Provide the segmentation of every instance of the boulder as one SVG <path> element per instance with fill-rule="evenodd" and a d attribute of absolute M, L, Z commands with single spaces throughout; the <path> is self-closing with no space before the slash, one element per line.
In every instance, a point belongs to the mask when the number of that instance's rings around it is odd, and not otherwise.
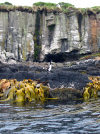
<path fill-rule="evenodd" d="M 51 90 L 50 92 L 50 96 L 58 101 L 62 102 L 63 100 L 65 102 L 69 100 L 69 101 L 76 100 L 83 97 L 82 95 L 82 91 L 71 88 L 58 88 L 54 90 Z"/>

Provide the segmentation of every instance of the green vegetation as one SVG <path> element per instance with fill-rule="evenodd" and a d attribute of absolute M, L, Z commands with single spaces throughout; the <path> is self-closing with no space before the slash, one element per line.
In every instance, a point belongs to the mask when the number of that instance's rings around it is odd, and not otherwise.
<path fill-rule="evenodd" d="M 100 6 L 96 6 L 91 8 L 94 12 L 98 13 L 96 12 L 100 12 Z"/>
<path fill-rule="evenodd" d="M 61 2 L 59 3 L 58 3 L 62 9 L 65 9 L 71 7 L 75 7 L 75 6 L 69 3 Z"/>
<path fill-rule="evenodd" d="M 34 6 L 39 6 L 50 7 L 54 7 L 58 6 L 54 3 L 49 3 L 41 2 L 37 2 L 32 5 Z"/>
<path fill-rule="evenodd" d="M 80 60 L 82 60 L 91 59 L 99 56 L 100 58 L 100 52 L 96 53 L 94 53 L 86 55 L 81 57 Z"/>
<path fill-rule="evenodd" d="M 36 17 L 35 31 L 34 38 L 34 61 L 39 61 L 40 60 L 41 46 L 41 41 L 40 37 L 41 35 L 41 14 L 40 16 L 39 12 L 37 12 Z"/>
<path fill-rule="evenodd" d="M 63 12 L 69 14 L 70 12 L 73 13 L 89 14 L 91 13 L 95 14 L 100 12 L 100 6 L 97 6 L 89 8 L 77 8 L 73 5 L 69 3 L 61 2 L 57 4 L 53 3 L 41 2 L 37 2 L 33 4 L 33 7 L 23 6 L 15 6 L 8 2 L 4 2 L 6 3 L 1 3 L 0 6 L 0 11 L 4 11 L 6 12 L 18 10 L 18 11 L 27 12 L 33 13 L 39 11 L 43 11 L 55 13 Z"/>
<path fill-rule="evenodd" d="M 35 43 L 34 46 L 35 51 L 34 52 L 34 61 L 39 61 L 40 58 L 41 46 Z M 36 42 L 36 41 L 35 40 L 35 42 Z"/>
<path fill-rule="evenodd" d="M 8 12 L 18 10 L 18 11 L 27 12 L 31 13 L 36 11 L 38 10 L 31 7 L 25 6 L 20 6 L 6 5 L 1 5 L 0 7 L 0 11 L 3 11 Z"/>
<path fill-rule="evenodd" d="M 32 5 L 34 6 L 46 7 L 50 8 L 48 7 L 57 7 L 57 5 L 59 5 L 61 9 L 65 9 L 70 7 L 74 7 L 75 6 L 69 3 L 67 3 L 61 2 L 57 4 L 53 3 L 41 2 L 37 2 Z"/>
<path fill-rule="evenodd" d="M 13 3 L 6 2 L 4 3 L 0 3 L 0 5 L 4 5 L 11 6 L 12 4 Z"/>
<path fill-rule="evenodd" d="M 43 11 L 44 10 L 48 12 L 52 12 L 56 13 L 57 12 L 61 12 L 61 9 L 57 7 L 57 4 L 53 3 L 51 3 L 47 2 L 49 3 L 45 2 L 37 2 L 33 4 L 33 8 L 37 9 L 38 10 Z"/>
<path fill-rule="evenodd" d="M 51 10 L 55 10 L 60 11 L 58 10 L 65 12 L 69 12 L 67 11 L 71 9 L 68 8 L 75 8 L 74 5 L 73 5 L 69 3 L 67 3 L 61 2 L 57 4 L 53 3 L 41 2 L 37 2 L 33 4 L 33 6 L 45 8 L 48 10 L 51 9 Z M 60 8 L 57 7 L 60 6 Z"/>

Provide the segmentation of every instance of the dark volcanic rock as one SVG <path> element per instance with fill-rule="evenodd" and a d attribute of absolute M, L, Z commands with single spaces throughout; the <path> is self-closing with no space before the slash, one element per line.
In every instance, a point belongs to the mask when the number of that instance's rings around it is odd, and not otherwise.
<path fill-rule="evenodd" d="M 87 75 L 83 75 L 77 72 L 65 71 L 60 70 L 56 72 L 54 72 L 51 74 L 50 72 L 49 76 L 48 74 L 50 82 L 48 83 L 50 83 L 50 87 L 53 88 L 58 88 L 67 87 L 65 88 L 69 87 L 72 87 L 73 88 L 82 90 L 86 85 L 89 81 Z"/>
<path fill-rule="evenodd" d="M 100 68 L 100 60 L 98 60 L 95 62 L 95 66 Z"/>
<path fill-rule="evenodd" d="M 64 88 L 62 87 L 71 88 L 82 90 L 84 90 L 83 89 L 89 81 L 88 76 L 91 75 L 100 75 L 100 61 L 92 60 L 84 60 L 86 61 L 81 61 L 78 63 L 69 67 L 68 67 L 54 68 L 49 72 L 45 69 L 42 67 L 38 66 L 34 66 L 34 64 L 30 65 L 31 66 L 24 64 L 13 64 L 15 65 L 0 64 L 0 79 L 6 78 L 7 79 L 12 79 L 14 78 L 18 80 L 29 79 L 37 80 L 35 79 L 37 79 L 41 81 L 42 82 L 48 81 L 49 84 L 52 89 L 59 88 Z"/>
<path fill-rule="evenodd" d="M 78 72 L 73 71 L 69 71 L 63 70 L 63 68 L 54 69 L 53 68 L 51 72 L 49 72 L 45 70 L 41 67 L 31 66 L 32 67 L 28 66 L 19 64 L 21 65 L 16 64 L 18 65 L 9 65 L 7 66 L 1 65 L 0 79 L 6 78 L 7 79 L 16 79 L 20 81 L 20 80 L 27 79 L 31 79 L 35 80 L 37 79 L 41 81 L 42 82 L 48 81 L 48 82 L 50 86 L 50 88 L 54 89 L 55 88 L 60 88 L 67 87 L 65 88 L 73 87 L 71 88 L 82 90 L 86 85 L 89 81 L 87 75 L 84 75 Z"/>
<path fill-rule="evenodd" d="M 62 67 L 62 70 L 67 71 L 80 72 L 80 73 L 89 75 L 98 76 L 100 75 L 100 61 L 98 60 L 99 61 L 91 59 L 89 60 L 85 60 L 78 62 L 76 62 L 76 64 L 69 67 Z"/>
<path fill-rule="evenodd" d="M 41 82 L 47 82 L 51 89 L 50 92 L 50 96 L 54 98 L 58 98 L 62 101 L 67 100 L 73 100 L 82 97 L 83 89 L 90 80 L 89 81 L 88 76 L 93 75 L 100 75 L 100 62 L 98 61 L 90 60 L 88 61 L 81 61 L 69 67 L 67 66 L 58 67 L 52 68 L 53 69 L 49 72 L 45 67 L 45 70 L 43 66 L 37 66 L 33 64 L 29 65 L 25 64 L 16 64 L 12 65 L 8 64 L 0 64 L 0 79 L 16 79 L 19 81 L 26 79 L 38 80 Z M 40 65 L 42 64 L 37 63 Z"/>

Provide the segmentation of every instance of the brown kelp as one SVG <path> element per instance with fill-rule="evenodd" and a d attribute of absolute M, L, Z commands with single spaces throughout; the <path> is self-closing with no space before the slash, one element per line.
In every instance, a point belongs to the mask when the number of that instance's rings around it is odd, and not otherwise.
<path fill-rule="evenodd" d="M 5 79 L 1 79 L 3 80 L 0 80 L 0 96 L 1 100 L 0 101 L 6 101 L 21 102 L 25 102 L 40 101 L 45 101 L 45 99 L 49 97 L 49 87 L 44 85 L 42 84 L 44 83 L 39 83 L 38 81 L 34 81 L 29 79 L 28 80 L 18 81 L 15 79 L 9 80 Z"/>
<path fill-rule="evenodd" d="M 69 89 L 65 88 L 65 90 L 61 89 L 61 94 L 59 90 L 59 89 L 50 90 L 50 88 L 44 83 L 42 83 L 38 80 L 25 79 L 22 81 L 18 81 L 15 79 L 7 80 L 9 79 L 4 79 L 0 80 L 0 101 L 2 102 L 9 101 L 17 103 L 22 102 L 26 103 L 29 102 L 43 102 L 48 99 L 55 99 L 61 100 L 61 98 L 62 96 L 64 101 L 64 99 L 66 100 L 71 99 L 71 92 L 73 94 L 72 96 L 78 97 L 76 98 L 79 99 L 82 93 L 80 91 L 78 94 L 78 90 L 73 90 L 73 93 L 71 89 Z M 88 78 L 92 81 L 88 83 L 87 84 L 83 91 L 83 97 L 85 101 L 86 101 L 92 98 L 97 98 L 99 96 L 100 88 L 100 76 L 96 77 L 92 77 L 92 76 Z M 52 96 L 52 92 L 57 95 Z M 65 94 L 64 95 L 64 96 L 61 95 Z M 57 93 L 58 91 L 58 95 Z M 65 95 L 65 99 L 64 97 Z"/>
<path fill-rule="evenodd" d="M 95 77 L 92 76 L 88 78 L 93 82 L 89 82 L 84 89 L 83 97 L 85 101 L 86 100 L 87 100 L 91 98 L 97 98 L 99 96 L 100 88 L 100 76 Z"/>

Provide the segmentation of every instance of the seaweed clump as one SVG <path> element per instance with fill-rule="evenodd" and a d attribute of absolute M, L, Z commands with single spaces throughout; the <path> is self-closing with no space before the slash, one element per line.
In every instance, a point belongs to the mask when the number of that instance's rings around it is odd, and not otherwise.
<path fill-rule="evenodd" d="M 84 89 L 84 91 L 83 96 L 84 100 L 89 100 L 91 98 L 95 98 L 99 97 L 100 87 L 100 76 L 96 76 L 98 77 L 89 77 L 89 79 L 93 82 L 89 82 Z"/>
<path fill-rule="evenodd" d="M 30 79 L 26 80 L 26 79 L 22 81 L 18 81 L 15 79 L 9 80 L 5 79 L 1 79 L 3 80 L 0 80 L 0 101 L 12 101 L 16 103 L 20 102 L 24 102 L 27 103 L 25 102 L 40 101 L 45 101 L 47 97 L 48 98 L 49 96 L 49 87 L 44 85 L 43 84 L 38 82 L 39 81 L 34 81 Z"/>

